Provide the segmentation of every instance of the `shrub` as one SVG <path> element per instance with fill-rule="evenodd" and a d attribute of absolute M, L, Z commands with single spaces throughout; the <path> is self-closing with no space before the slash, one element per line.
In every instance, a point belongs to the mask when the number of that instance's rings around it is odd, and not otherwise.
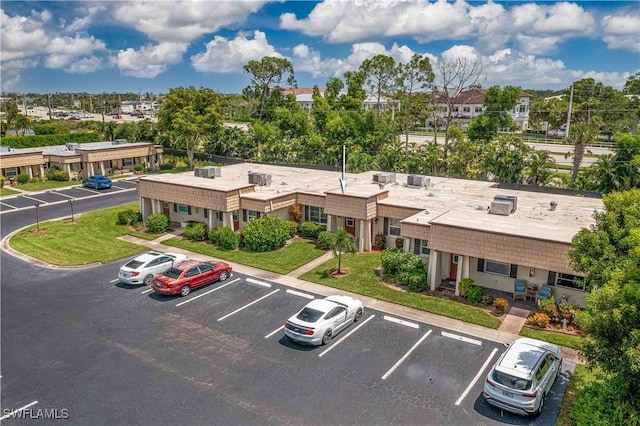
<path fill-rule="evenodd" d="M 300 204 L 296 203 L 289 207 L 289 214 L 290 220 L 299 223 L 302 217 L 302 207 Z"/>
<path fill-rule="evenodd" d="M 209 239 L 211 243 L 215 245 L 219 245 L 219 241 L 220 232 L 222 228 L 218 227 L 211 230 L 210 229 L 209 235 Z"/>
<path fill-rule="evenodd" d="M 545 328 L 550 322 L 550 318 L 546 313 L 542 312 L 536 312 L 528 317 L 526 321 L 527 324 L 537 326 L 535 327 Z"/>
<path fill-rule="evenodd" d="M 140 163 L 138 163 L 134 165 L 134 170 L 136 173 L 140 173 L 144 171 L 144 165 Z"/>
<path fill-rule="evenodd" d="M 178 169 L 184 169 L 188 168 L 188 164 L 185 162 L 181 160 L 178 160 L 175 165 L 175 168 Z"/>
<path fill-rule="evenodd" d="M 29 182 L 29 175 L 25 173 L 22 173 L 17 176 L 17 182 L 20 184 L 25 184 Z"/>
<path fill-rule="evenodd" d="M 302 222 L 301 226 L 302 236 L 310 238 L 317 238 L 320 233 L 321 232 L 326 230 L 326 226 L 317 224 L 317 223 L 309 221 L 305 221 L 307 222 Z"/>
<path fill-rule="evenodd" d="M 335 245 L 336 239 L 336 234 L 328 231 L 322 231 L 318 236 L 317 241 L 319 247 L 323 250 L 330 250 Z"/>
<path fill-rule="evenodd" d="M 4 175 L 0 175 L 0 188 L 3 188 L 5 183 L 5 182 L 6 179 Z"/>
<path fill-rule="evenodd" d="M 386 247 L 386 237 L 383 233 L 379 233 L 375 235 L 374 240 L 374 248 L 380 251 L 384 250 Z"/>
<path fill-rule="evenodd" d="M 547 298 L 539 301 L 539 305 L 540 311 L 546 314 L 550 318 L 558 318 L 558 311 L 555 299 L 553 295 L 551 295 Z"/>
<path fill-rule="evenodd" d="M 482 303 L 487 305 L 491 305 L 492 304 L 494 300 L 493 296 L 489 295 L 483 295 L 482 299 Z"/>
<path fill-rule="evenodd" d="M 173 164 L 169 163 L 163 163 L 159 165 L 159 169 L 162 170 L 169 170 L 173 169 Z"/>
<path fill-rule="evenodd" d="M 381 257 L 381 261 L 385 278 L 393 278 L 399 273 L 406 258 L 405 254 L 409 254 L 399 249 L 387 249 L 382 252 Z"/>
<path fill-rule="evenodd" d="M 398 248 L 403 248 L 404 243 L 404 239 L 401 237 L 397 237 L 395 240 L 395 247 Z"/>
<path fill-rule="evenodd" d="M 475 303 L 479 303 L 482 301 L 484 294 L 484 287 L 480 286 L 472 285 L 467 288 L 467 298 L 470 302 Z"/>
<path fill-rule="evenodd" d="M 45 174 L 48 180 L 59 181 L 68 181 L 69 179 L 69 173 L 66 171 L 60 170 L 57 166 L 53 166 L 47 170 Z"/>
<path fill-rule="evenodd" d="M 170 224 L 169 217 L 161 213 L 155 213 L 147 216 L 147 229 L 152 233 L 161 233 L 165 232 L 170 229 Z"/>
<path fill-rule="evenodd" d="M 285 222 L 288 228 L 290 238 L 294 237 L 298 232 L 299 223 L 295 221 L 291 220 Z"/>
<path fill-rule="evenodd" d="M 243 239 L 244 245 L 248 250 L 258 252 L 265 252 L 275 250 L 284 246 L 289 237 L 289 229 L 285 222 L 277 216 L 262 216 L 259 218 L 253 219 L 246 224 L 243 229 Z"/>
<path fill-rule="evenodd" d="M 493 305 L 495 309 L 496 313 L 496 314 L 501 315 L 505 313 L 508 307 L 508 303 L 507 299 L 503 298 L 498 298 L 493 301 Z"/>
<path fill-rule="evenodd" d="M 234 231 L 229 227 L 221 227 L 219 233 L 219 244 L 221 248 L 228 250 L 234 250 L 238 248 L 240 241 L 240 235 Z"/>
<path fill-rule="evenodd" d="M 36 176 L 32 178 L 31 181 L 33 183 L 37 182 L 41 182 L 43 180 L 38 176 Z"/>
<path fill-rule="evenodd" d="M 406 286 L 413 292 L 422 292 L 428 288 L 426 273 L 424 273 L 413 271 L 401 271 L 397 278 L 399 284 Z"/>
<path fill-rule="evenodd" d="M 204 241 L 207 237 L 207 224 L 200 222 L 192 222 L 187 225 L 183 233 L 183 237 L 190 240 L 199 241 Z"/>
<path fill-rule="evenodd" d="M 474 280 L 471 278 L 464 278 L 462 279 L 461 279 L 458 285 L 459 285 L 459 289 L 461 297 L 462 296 L 466 298 L 469 287 L 470 287 L 474 284 Z"/>
<path fill-rule="evenodd" d="M 118 215 L 118 224 L 123 225 L 134 225 L 138 224 L 142 222 L 142 216 L 140 212 L 137 212 L 131 209 L 127 209 L 119 212 Z"/>

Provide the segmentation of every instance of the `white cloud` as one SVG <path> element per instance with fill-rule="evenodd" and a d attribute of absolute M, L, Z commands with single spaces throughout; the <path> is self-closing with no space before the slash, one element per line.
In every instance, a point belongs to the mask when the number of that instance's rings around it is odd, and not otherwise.
<path fill-rule="evenodd" d="M 253 31 L 253 38 L 249 37 L 251 33 L 239 33 L 234 39 L 230 40 L 220 36 L 216 36 L 210 42 L 206 43 L 206 51 L 192 56 L 191 61 L 194 69 L 200 72 L 229 73 L 243 73 L 243 66 L 252 60 L 259 60 L 265 56 L 283 57 L 267 40 L 265 33 L 260 31 Z"/>
<path fill-rule="evenodd" d="M 103 61 L 99 58 L 95 56 L 90 56 L 92 57 L 82 58 L 70 64 L 71 65 L 64 70 L 70 73 L 84 74 L 94 72 L 99 70 L 103 68 Z"/>
<path fill-rule="evenodd" d="M 617 50 L 621 50 L 633 52 L 640 52 L 640 13 L 637 9 L 623 15 L 611 15 L 605 16 L 602 20 L 604 35 L 603 39 L 607 44 L 610 49 Z"/>
<path fill-rule="evenodd" d="M 165 71 L 169 65 L 179 63 L 188 46 L 186 43 L 180 43 L 162 42 L 156 45 L 149 45 L 142 47 L 138 50 L 130 48 L 118 51 L 115 61 L 116 65 L 124 75 L 141 78 L 154 78 Z"/>
<path fill-rule="evenodd" d="M 70 33 L 74 33 L 85 30 L 90 27 L 90 25 L 96 21 L 97 15 L 107 10 L 106 6 L 98 5 L 83 6 L 79 7 L 79 11 L 78 12 L 81 16 L 74 18 L 70 25 L 66 25 L 64 18 L 61 22 L 61 26 L 65 32 Z"/>
<path fill-rule="evenodd" d="M 249 14 L 257 12 L 267 1 L 132 1 L 113 3 L 113 15 L 117 20 L 134 28 L 156 41 L 181 42 L 190 42 L 205 34 L 213 33 L 221 28 L 244 22 Z"/>

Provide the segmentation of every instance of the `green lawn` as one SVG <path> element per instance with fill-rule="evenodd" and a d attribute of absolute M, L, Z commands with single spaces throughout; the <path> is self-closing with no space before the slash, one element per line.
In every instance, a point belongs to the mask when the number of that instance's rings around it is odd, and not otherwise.
<path fill-rule="evenodd" d="M 116 239 L 117 237 L 129 233 L 128 228 L 116 224 L 118 211 L 129 209 L 137 209 L 138 203 L 133 203 L 128 205 L 83 214 L 76 217 L 76 223 L 69 220 L 39 223 L 40 232 L 36 231 L 36 226 L 29 227 L 14 235 L 9 242 L 12 248 L 36 258 L 55 265 L 65 266 L 90 264 L 96 262 L 107 263 L 149 250 L 147 248 Z"/>
<path fill-rule="evenodd" d="M 556 332 L 537 329 L 525 326 L 521 330 L 520 335 L 549 342 L 555 344 L 575 349 L 580 349 L 584 338 L 579 336 Z"/>
<path fill-rule="evenodd" d="M 207 243 L 187 240 L 179 238 L 175 238 L 162 242 L 164 244 L 207 255 L 213 257 L 262 269 L 284 275 L 311 261 L 324 254 L 325 252 L 317 248 L 314 242 L 307 240 L 295 240 L 283 248 L 275 252 L 265 252 L 261 253 L 238 250 L 225 250 Z"/>
<path fill-rule="evenodd" d="M 20 192 L 7 188 L 4 187 L 0 189 L 0 196 L 6 196 L 20 194 Z"/>
<path fill-rule="evenodd" d="M 63 181 L 58 181 L 48 180 L 46 181 L 35 182 L 20 184 L 18 188 L 25 191 L 39 191 L 57 188 L 70 186 L 82 184 L 79 180 Z"/>
<path fill-rule="evenodd" d="M 340 278 L 334 278 L 329 275 L 330 270 L 337 268 L 337 259 L 332 259 L 300 277 L 301 279 L 327 286 L 340 289 L 386 301 L 461 320 L 467 322 L 495 329 L 499 327 L 500 321 L 485 310 L 446 299 L 428 296 L 420 294 L 400 291 L 390 288 L 382 283 L 381 279 L 376 275 L 375 271 L 381 264 L 380 253 L 359 253 L 357 254 L 343 254 L 342 259 L 342 269 L 349 271 L 348 275 Z"/>

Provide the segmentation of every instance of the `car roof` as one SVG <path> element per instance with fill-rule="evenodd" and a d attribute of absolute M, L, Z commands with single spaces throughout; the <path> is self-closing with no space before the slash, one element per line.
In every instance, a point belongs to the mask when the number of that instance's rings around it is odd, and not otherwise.
<path fill-rule="evenodd" d="M 335 307 L 340 305 L 336 303 L 326 299 L 314 299 L 305 306 L 305 307 L 317 310 L 323 312 L 328 312 Z"/>
<path fill-rule="evenodd" d="M 187 259 L 173 265 L 174 268 L 180 269 L 182 270 L 190 268 L 194 266 L 196 266 L 204 264 L 204 262 L 199 261 L 192 259 Z"/>
<path fill-rule="evenodd" d="M 509 347 L 498 365 L 496 365 L 496 369 L 504 373 L 523 378 L 529 378 L 533 370 L 537 365 L 542 357 L 548 352 L 558 354 L 559 350 L 558 346 L 549 343 L 527 338 L 520 338 L 513 342 Z"/>
<path fill-rule="evenodd" d="M 164 253 L 163 253 L 152 251 L 141 254 L 134 259 L 142 262 L 146 262 L 154 259 L 160 256 L 164 255 Z"/>

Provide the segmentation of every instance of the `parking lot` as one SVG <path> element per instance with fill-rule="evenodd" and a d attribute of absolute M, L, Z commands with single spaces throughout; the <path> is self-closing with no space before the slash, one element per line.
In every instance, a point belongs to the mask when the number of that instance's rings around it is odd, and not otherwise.
<path fill-rule="evenodd" d="M 31 391 L 6 392 L 7 368 L 3 369 L 3 407 L 19 408 L 37 400 L 33 408 L 67 407 L 74 422 L 121 422 L 167 424 L 178 421 L 184 424 L 220 423 L 367 424 L 550 424 L 555 422 L 569 374 L 565 370 L 549 395 L 543 414 L 537 418 L 524 418 L 495 409 L 484 402 L 481 392 L 488 369 L 504 349 L 503 345 L 367 308 L 364 317 L 338 335 L 328 345 L 317 347 L 302 346 L 288 340 L 282 332 L 283 322 L 317 295 L 238 273 L 224 282 L 211 284 L 195 290 L 187 297 L 156 295 L 150 287 L 122 284 L 115 278 L 122 261 L 64 276 L 65 283 L 76 283 L 65 299 L 58 297 L 53 305 L 59 311 L 64 304 L 78 309 L 78 296 L 88 299 L 83 304 L 89 315 L 59 312 L 65 331 L 81 352 L 66 355 L 58 373 L 65 377 L 83 377 L 76 389 L 48 383 L 46 387 L 30 386 Z M 59 327 L 48 326 L 42 338 L 50 344 L 61 335 Z M 92 360 L 85 368 L 74 367 L 74 359 Z M 117 404 L 124 404 L 120 416 L 107 410 Z M 34 338 L 30 351 L 38 351 L 44 343 Z M 96 339 L 91 345 L 85 339 Z"/>
<path fill-rule="evenodd" d="M 34 208 L 36 204 L 43 206 L 47 204 L 54 204 L 67 203 L 71 200 L 75 200 L 99 196 L 124 191 L 135 191 L 137 177 L 135 178 L 126 178 L 113 180 L 113 188 L 97 190 L 89 188 L 85 188 L 80 184 L 73 186 L 31 193 L 23 195 L 9 196 L 0 198 L 0 214 L 21 209 Z"/>

